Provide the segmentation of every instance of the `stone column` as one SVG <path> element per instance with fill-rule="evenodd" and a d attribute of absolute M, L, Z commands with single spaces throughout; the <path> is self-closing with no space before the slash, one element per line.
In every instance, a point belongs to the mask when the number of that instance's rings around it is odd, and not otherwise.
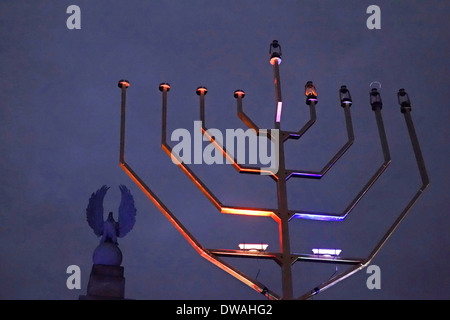
<path fill-rule="evenodd" d="M 122 253 L 116 244 L 104 242 L 100 244 L 95 250 L 93 256 L 93 261 L 94 263 L 91 272 L 87 289 L 87 295 L 80 295 L 78 300 L 124 300 L 125 286 L 124 267 L 120 266 L 122 259 Z"/>

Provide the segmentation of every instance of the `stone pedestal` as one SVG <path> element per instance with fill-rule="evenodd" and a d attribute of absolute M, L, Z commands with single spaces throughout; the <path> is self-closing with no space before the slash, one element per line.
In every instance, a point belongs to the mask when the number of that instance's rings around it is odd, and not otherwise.
<path fill-rule="evenodd" d="M 124 268 L 120 266 L 94 264 L 91 272 L 87 289 L 87 295 L 80 295 L 78 300 L 124 300 L 125 285 Z"/>

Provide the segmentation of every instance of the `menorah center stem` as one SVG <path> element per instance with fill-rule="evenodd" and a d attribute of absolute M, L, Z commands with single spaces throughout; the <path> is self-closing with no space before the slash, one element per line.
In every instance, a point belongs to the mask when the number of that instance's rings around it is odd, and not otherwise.
<path fill-rule="evenodd" d="M 293 299 L 292 273 L 291 268 L 292 262 L 291 255 L 289 231 L 289 213 L 287 200 L 286 179 L 286 172 L 283 137 L 283 133 L 278 147 L 279 163 L 279 169 L 277 175 L 278 177 L 277 184 L 278 211 L 279 215 L 279 234 L 281 258 L 280 260 L 282 275 L 283 299 Z"/>

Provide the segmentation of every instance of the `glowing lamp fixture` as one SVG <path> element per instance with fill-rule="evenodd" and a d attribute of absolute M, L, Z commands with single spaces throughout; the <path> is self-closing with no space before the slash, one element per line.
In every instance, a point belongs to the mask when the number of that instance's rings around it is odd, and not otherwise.
<path fill-rule="evenodd" d="M 242 250 L 251 251 L 264 251 L 267 249 L 268 245 L 269 244 L 249 244 L 243 243 L 245 244 L 239 244 L 239 248 Z"/>
<path fill-rule="evenodd" d="M 118 86 L 120 88 L 124 87 L 127 88 L 131 85 L 130 84 L 129 81 L 125 80 L 123 80 L 123 79 L 119 81 Z"/>
<path fill-rule="evenodd" d="M 400 89 L 397 95 L 398 97 L 398 101 L 401 107 L 401 112 L 404 113 L 407 111 L 411 111 L 411 105 L 409 97 L 404 88 Z"/>
<path fill-rule="evenodd" d="M 282 103 L 280 100 L 277 104 L 276 122 L 280 122 L 281 120 L 282 104 Z"/>
<path fill-rule="evenodd" d="M 309 106 L 311 103 L 311 101 L 315 101 L 317 104 L 318 99 L 317 98 L 318 95 L 317 94 L 316 88 L 313 83 L 312 81 L 308 81 L 305 86 L 305 94 L 307 98 L 306 101 L 306 102 Z"/>
<path fill-rule="evenodd" d="M 370 103 L 372 107 L 372 110 L 376 110 L 377 108 L 381 109 L 382 107 L 382 100 L 380 94 L 376 88 L 373 88 L 370 93 Z"/>
<path fill-rule="evenodd" d="M 342 85 L 340 91 L 339 89 L 339 93 L 341 104 L 342 107 L 349 106 L 353 105 L 352 104 L 352 101 L 350 93 L 346 86 L 347 85 Z"/>
<path fill-rule="evenodd" d="M 342 250 L 340 249 L 312 249 L 313 253 L 317 255 L 330 256 L 339 256 Z"/>
<path fill-rule="evenodd" d="M 159 90 L 162 92 L 165 88 L 167 92 L 170 90 L 170 85 L 167 83 L 162 83 L 159 85 Z"/>
<path fill-rule="evenodd" d="M 198 95 L 202 95 L 200 94 L 206 95 L 207 93 L 207 89 L 208 88 L 204 87 L 200 86 L 202 87 L 198 87 L 196 91 L 197 96 Z"/>
<path fill-rule="evenodd" d="M 270 45 L 269 52 L 270 58 L 270 62 L 273 66 L 276 63 L 281 64 L 281 54 L 282 56 L 281 50 L 281 46 L 278 42 L 277 40 L 273 40 L 273 41 Z"/>
<path fill-rule="evenodd" d="M 237 98 L 239 97 L 244 98 L 245 96 L 245 92 L 243 90 L 239 89 L 234 92 L 234 97 Z"/>

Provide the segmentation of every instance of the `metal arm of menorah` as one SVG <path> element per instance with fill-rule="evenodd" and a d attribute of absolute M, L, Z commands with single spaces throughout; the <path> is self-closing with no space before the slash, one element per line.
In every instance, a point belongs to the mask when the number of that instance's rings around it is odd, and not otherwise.
<path fill-rule="evenodd" d="M 384 161 L 374 174 L 350 203 L 341 213 L 325 213 L 306 211 L 303 210 L 291 211 L 292 216 L 295 218 L 330 221 L 340 221 L 344 220 L 366 194 L 376 181 L 385 171 L 391 162 L 391 158 L 383 121 L 381 112 L 382 106 L 380 95 L 377 89 L 373 89 L 369 96 L 374 97 L 371 100 L 372 109 L 375 114 L 384 160 Z M 320 178 L 332 164 L 327 164 L 322 171 L 318 173 L 308 172 L 298 173 L 298 171 L 288 171 L 295 176 L 306 177 L 316 177 L 317 174 Z M 340 157 L 340 151 L 335 157 Z M 377 97 L 377 101 L 375 101 L 375 97 Z M 345 108 L 349 108 L 344 106 L 343 106 Z M 330 163 L 334 160 L 332 159 Z"/>
<path fill-rule="evenodd" d="M 211 135 L 206 125 L 205 116 L 205 96 L 208 91 L 206 87 L 200 87 L 195 91 L 200 98 L 200 118 L 202 134 L 208 139 L 213 146 L 221 152 L 223 156 L 239 173 L 254 174 L 266 174 L 270 176 L 274 179 L 278 179 L 275 173 L 269 170 L 256 167 L 247 166 L 247 165 L 239 163 L 233 155 Z M 244 90 L 236 90 L 234 95 L 238 102 L 238 116 L 254 131 L 257 136 L 261 135 L 262 131 L 242 110 L 242 99 L 245 95 Z M 264 130 L 266 136 L 271 139 L 270 133 Z"/>
<path fill-rule="evenodd" d="M 405 120 L 412 145 L 413 150 L 420 175 L 422 184 L 414 195 L 406 205 L 400 214 L 374 248 L 368 257 L 355 265 L 346 271 L 334 277 L 298 298 L 301 299 L 307 299 L 318 293 L 327 289 L 357 272 L 368 266 L 397 228 L 423 193 L 430 183 L 422 153 L 410 112 L 411 112 L 411 104 L 408 95 L 403 88 L 398 91 L 398 100 L 401 107 L 401 111 L 404 115 Z M 376 95 L 376 90 L 371 93 L 371 99 L 373 96 L 375 105 L 381 102 L 381 98 Z"/>
<path fill-rule="evenodd" d="M 202 257 L 257 291 L 263 294 L 270 299 L 280 299 L 280 296 L 270 290 L 258 281 L 254 280 L 219 258 L 216 254 L 202 246 L 197 240 L 176 217 L 150 188 L 131 167 L 125 160 L 125 136 L 126 114 L 126 91 L 130 84 L 125 80 L 120 80 L 118 85 L 121 89 L 122 93 L 121 98 L 121 119 L 120 142 L 120 151 L 119 162 L 121 167 L 125 172 L 173 225 L 187 241 Z M 192 176 L 198 184 L 199 188 L 206 188 L 187 166 L 180 162 L 179 165 L 187 174 Z M 163 105 L 167 105 L 167 92 L 171 87 L 162 83 L 159 88 L 163 93 Z M 167 144 L 165 135 L 166 129 L 163 123 L 162 148 L 169 153 L 171 149 Z M 218 208 L 223 206 L 218 199 L 213 196 L 212 200 Z M 166 108 L 163 108 L 163 120 L 166 116 L 167 112 Z"/>
<path fill-rule="evenodd" d="M 314 220 L 335 221 L 339 221 L 344 220 L 366 194 L 376 181 L 384 172 L 391 162 L 390 154 L 381 112 L 382 106 L 381 102 L 372 101 L 372 109 L 375 114 L 382 150 L 384 157 L 384 161 L 379 168 L 350 203 L 346 207 L 341 213 L 330 213 L 316 212 L 301 210 L 293 210 L 289 211 L 290 218 L 297 218 Z M 339 91 L 340 102 L 345 114 L 345 118 L 348 140 L 337 152 L 327 164 L 318 172 L 295 170 L 286 170 L 286 181 L 292 177 L 303 178 L 321 179 L 326 174 L 351 146 L 354 141 L 354 134 L 350 108 L 352 104 L 351 94 L 345 85 L 342 85 Z M 206 126 L 205 115 L 205 96 L 208 91 L 206 87 L 199 87 L 196 92 L 200 97 L 200 119 L 202 126 L 202 132 L 207 138 L 240 173 L 251 173 L 262 174 L 262 169 L 239 165 L 234 157 L 209 134 Z M 305 86 L 306 103 L 310 108 L 310 120 L 297 132 L 281 131 L 282 144 L 289 139 L 299 139 L 316 121 L 316 112 L 315 107 L 318 102 L 317 92 L 313 83 L 309 80 Z M 276 96 L 277 111 L 275 121 L 275 126 L 280 129 L 282 110 L 281 85 L 279 67 L 281 60 L 281 50 L 275 50 L 282 47 L 277 43 L 272 43 L 270 50 L 270 62 L 273 66 L 274 70 L 274 80 Z M 234 96 L 237 101 L 238 116 L 248 127 L 254 131 L 256 135 L 260 134 L 261 130 L 243 110 L 243 105 L 242 101 L 245 95 L 244 91 L 239 89 L 234 92 Z M 379 96 L 379 92 L 375 89 L 371 93 L 371 97 Z M 271 176 L 276 181 L 280 176 L 272 172 Z"/>
<path fill-rule="evenodd" d="M 224 205 L 182 160 L 178 154 L 167 144 L 167 94 L 171 86 L 164 82 L 158 87 L 162 94 L 162 148 L 213 204 L 221 213 L 271 217 L 279 224 L 280 252 L 269 252 L 259 249 L 255 251 L 223 249 L 205 249 L 131 168 L 125 161 L 125 129 L 126 93 L 129 83 L 123 80 L 118 83 L 122 91 L 121 128 L 120 143 L 120 164 L 123 169 L 194 248 L 204 258 L 270 299 L 294 299 L 291 266 L 298 261 L 304 261 L 351 265 L 350 269 L 336 276 L 307 293 L 299 298 L 308 298 L 330 287 L 367 266 L 392 234 L 428 185 L 429 182 L 420 148 L 410 114 L 411 107 L 408 96 L 402 88 L 397 95 L 404 114 L 422 180 L 422 186 L 370 254 L 368 258 L 342 258 L 337 255 L 324 254 L 319 252 L 314 254 L 296 254 L 291 252 L 288 223 L 293 218 L 299 218 L 332 221 L 341 221 L 348 215 L 388 166 L 391 160 L 381 114 L 382 104 L 379 92 L 374 88 L 370 93 L 370 102 L 376 118 L 384 158 L 384 162 L 342 213 L 320 213 L 297 210 L 289 210 L 287 201 L 286 182 L 291 177 L 315 178 L 320 179 L 346 151 L 352 145 L 354 138 L 350 110 L 352 102 L 348 89 L 343 85 L 339 91 L 341 104 L 344 110 L 348 137 L 348 141 L 325 166 L 320 172 L 308 172 L 287 169 L 285 165 L 284 150 L 284 142 L 290 139 L 298 139 L 315 123 L 316 117 L 317 92 L 312 82 L 308 82 L 305 87 L 306 101 L 310 108 L 310 120 L 297 132 L 284 131 L 280 129 L 282 106 L 279 66 L 281 62 L 281 47 L 276 40 L 270 45 L 270 62 L 274 68 L 274 76 L 276 103 L 275 130 L 279 130 L 278 157 L 278 171 L 265 172 L 260 168 L 248 166 L 238 163 L 232 154 L 223 147 L 207 129 L 205 123 L 205 96 L 208 90 L 204 87 L 200 87 L 195 91 L 200 98 L 201 132 L 223 156 L 239 173 L 267 174 L 276 182 L 278 205 L 276 209 L 232 207 Z M 277 294 L 220 259 L 224 256 L 232 257 L 272 259 L 281 267 L 282 296 Z M 236 90 L 233 95 L 237 100 L 238 117 L 258 136 L 264 132 L 243 111 L 242 100 L 245 95 L 244 90 Z M 274 139 L 275 133 L 265 131 L 267 138 Z"/>

